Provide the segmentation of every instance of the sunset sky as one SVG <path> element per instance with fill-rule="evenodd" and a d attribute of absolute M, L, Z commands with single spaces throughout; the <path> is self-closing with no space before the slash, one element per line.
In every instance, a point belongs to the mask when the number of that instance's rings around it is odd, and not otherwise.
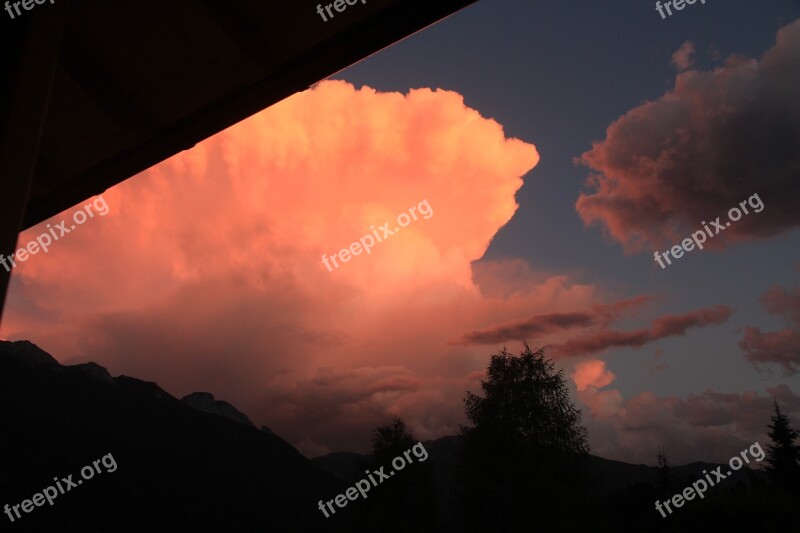
<path fill-rule="evenodd" d="M 723 460 L 764 436 L 775 396 L 800 426 L 800 3 L 791 0 L 699 2 L 663 21 L 650 2 L 484 0 L 103 193 L 109 209 L 13 270 L 0 338 L 31 340 L 65 364 L 94 360 L 112 372 L 154 381 L 176 396 L 204 390 L 237 406 L 258 425 L 267 425 L 306 455 L 367 450 L 372 427 L 400 414 L 421 440 L 456 434 L 465 420 L 462 400 L 466 390 L 477 392 L 490 355 L 505 346 L 518 353 L 521 339 L 544 349 L 564 370 L 589 432 L 592 453 L 608 458 L 654 464 L 658 446 L 665 446 L 672 462 Z M 765 205 L 662 270 L 652 252 L 668 249 L 756 193 Z M 320 261 L 350 244 L 427 199 L 432 212 L 331 272 Z M 20 246 L 45 231 L 45 222 L 21 234 Z M 48 222 L 65 219 L 89 199 Z"/>

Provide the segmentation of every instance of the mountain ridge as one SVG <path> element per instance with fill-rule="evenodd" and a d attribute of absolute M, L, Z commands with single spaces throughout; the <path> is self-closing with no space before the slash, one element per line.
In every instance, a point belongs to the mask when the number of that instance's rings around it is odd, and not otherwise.
<path fill-rule="evenodd" d="M 127 376 L 111 377 L 103 367 L 94 363 L 65 366 L 29 341 L 0 341 L 0 404 L 6 407 L 0 413 L 4 454 L 0 454 L 0 504 L 18 504 L 52 484 L 54 476 L 80 478 L 81 468 L 110 453 L 119 467 L 114 473 L 104 473 L 61 496 L 50 506 L 36 507 L 12 524 L 16 531 L 148 531 L 154 523 L 180 531 L 209 530 L 253 531 L 258 530 L 347 531 L 348 516 L 329 522 L 317 510 L 317 500 L 342 491 L 344 484 L 315 465 L 277 435 L 220 415 L 199 410 L 170 395 L 156 384 Z"/>

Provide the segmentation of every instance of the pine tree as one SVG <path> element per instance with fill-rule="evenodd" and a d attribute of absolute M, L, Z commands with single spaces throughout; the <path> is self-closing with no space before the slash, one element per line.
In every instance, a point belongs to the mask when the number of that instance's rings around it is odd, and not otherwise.
<path fill-rule="evenodd" d="M 775 415 L 771 417 L 770 431 L 768 435 L 772 443 L 767 446 L 767 470 L 777 485 L 792 492 L 800 490 L 800 446 L 794 443 L 800 433 L 790 426 L 788 418 L 781 411 L 776 398 L 774 402 Z"/>

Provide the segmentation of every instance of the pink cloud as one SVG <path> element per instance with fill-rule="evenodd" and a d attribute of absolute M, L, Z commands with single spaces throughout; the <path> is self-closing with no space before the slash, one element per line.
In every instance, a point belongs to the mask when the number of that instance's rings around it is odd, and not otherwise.
<path fill-rule="evenodd" d="M 634 298 L 613 303 L 609 305 L 594 305 L 590 309 L 579 311 L 540 314 L 524 319 L 511 321 L 495 325 L 485 329 L 477 330 L 464 334 L 456 344 L 467 345 L 475 345 L 500 344 L 508 341 L 535 340 L 548 335 L 578 328 L 586 328 L 592 326 L 606 326 L 618 317 L 625 310 L 639 306 L 653 299 L 648 296 L 639 296 Z"/>
<path fill-rule="evenodd" d="M 672 55 L 671 62 L 676 68 L 679 71 L 683 71 L 688 69 L 693 66 L 694 62 L 693 56 L 695 52 L 694 44 L 690 41 L 685 41 L 677 51 Z"/>
<path fill-rule="evenodd" d="M 786 317 L 789 326 L 779 331 L 769 332 L 763 332 L 760 328 L 752 326 L 745 327 L 742 340 L 738 343 L 744 354 L 746 359 L 758 369 L 761 364 L 778 364 L 782 366 L 787 376 L 797 373 L 800 368 L 800 288 L 790 290 L 777 286 L 771 288 L 762 295 L 759 300 L 761 304 L 768 313 Z"/>
<path fill-rule="evenodd" d="M 652 333 L 654 338 L 661 338 L 669 336 L 684 335 L 687 329 L 695 327 L 703 327 L 709 325 L 717 325 L 726 322 L 732 313 L 732 309 L 723 305 L 716 305 L 718 306 L 703 309 L 680 315 L 666 315 L 658 318 L 653 321 Z"/>
<path fill-rule="evenodd" d="M 577 337 L 552 347 L 555 354 L 566 357 L 571 356 L 588 355 L 598 353 L 610 348 L 621 347 L 640 347 L 653 340 L 651 332 L 647 329 L 639 329 L 631 331 L 602 330 Z"/>
<path fill-rule="evenodd" d="M 724 65 L 709 72 L 692 70 L 677 75 L 675 88 L 657 99 L 632 109 L 608 127 L 605 140 L 593 143 L 593 148 L 581 155 L 580 162 L 594 170 L 586 183 L 593 191 L 580 195 L 575 207 L 586 225 L 600 225 L 629 252 L 671 246 L 719 215 L 725 221 L 729 210 L 756 193 L 765 206 L 761 212 L 745 215 L 717 238 L 708 241 L 707 247 L 718 247 L 728 242 L 773 236 L 800 226 L 800 214 L 795 203 L 800 191 L 797 175 L 800 159 L 795 140 L 800 138 L 800 108 L 795 104 L 800 90 L 800 79 L 794 73 L 800 70 L 800 20 L 778 31 L 775 45 L 758 60 L 731 58 Z M 676 62 L 688 67 L 688 49 L 681 47 Z"/>
<path fill-rule="evenodd" d="M 760 302 L 767 312 L 777 315 L 785 315 L 800 327 L 800 286 L 790 290 L 777 286 L 771 288 L 761 296 Z"/>
<path fill-rule="evenodd" d="M 800 397 L 789 390 L 786 385 L 766 389 L 765 396 L 751 390 L 741 393 L 721 393 L 711 390 L 684 398 L 670 396 L 660 397 L 647 390 L 625 400 L 617 390 L 598 390 L 591 386 L 578 393 L 578 398 L 589 410 L 582 420 L 588 426 L 592 453 L 617 460 L 655 464 L 657 451 L 663 445 L 672 464 L 680 464 L 692 461 L 725 461 L 744 447 L 758 441 L 765 445 L 767 424 L 773 412 L 772 405 L 773 397 L 778 398 L 796 427 L 800 421 Z"/>
<path fill-rule="evenodd" d="M 564 357 L 595 354 L 610 348 L 621 347 L 631 347 L 636 348 L 663 338 L 679 335 L 685 335 L 687 329 L 721 324 L 727 321 L 734 310 L 724 305 L 718 305 L 713 307 L 693 311 L 680 315 L 667 315 L 654 319 L 650 329 L 643 328 L 631 331 L 620 331 L 604 329 L 582 335 L 552 346 L 554 355 Z"/>
<path fill-rule="evenodd" d="M 753 364 L 766 363 L 773 363 L 782 365 L 787 374 L 796 374 L 800 368 L 800 331 L 790 328 L 772 332 L 762 332 L 758 327 L 746 326 L 743 338 L 739 343 L 740 348 L 745 352 L 745 358 Z"/>
<path fill-rule="evenodd" d="M 578 391 L 582 391 L 591 386 L 599 389 L 613 382 L 617 378 L 614 374 L 606 369 L 605 362 L 600 360 L 583 361 L 577 364 L 571 377 L 575 382 Z"/>
<path fill-rule="evenodd" d="M 405 93 L 383 93 L 334 80 L 293 96 L 102 194 L 111 211 L 15 269 L 1 333 L 4 338 L 31 339 L 63 362 L 98 361 L 115 375 L 124 374 L 158 382 L 175 396 L 206 389 L 308 451 L 358 449 L 367 443 L 369 428 L 394 414 L 404 414 L 414 430 L 429 437 L 455 433 L 463 416 L 462 395 L 471 382 L 465 377 L 485 367 L 488 354 L 479 348 L 447 346 L 468 325 L 530 309 L 541 312 L 585 306 L 597 299 L 596 288 L 547 274 L 506 298 L 483 295 L 473 280 L 472 264 L 482 257 L 495 233 L 513 217 L 522 176 L 539 162 L 535 146 L 506 136 L 501 125 L 466 106 L 461 95 L 447 90 L 416 89 Z M 330 273 L 320 261 L 412 207 L 427 199 L 434 215 L 412 223 L 371 250 Z M 41 225 L 22 234 L 23 243 L 42 231 Z"/>

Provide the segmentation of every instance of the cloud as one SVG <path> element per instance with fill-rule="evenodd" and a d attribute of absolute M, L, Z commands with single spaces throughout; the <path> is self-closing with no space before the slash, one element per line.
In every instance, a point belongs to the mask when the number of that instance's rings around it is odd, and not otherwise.
<path fill-rule="evenodd" d="M 615 331 L 607 328 L 626 310 L 637 307 L 652 300 L 651 296 L 641 295 L 633 298 L 608 304 L 596 304 L 585 310 L 537 314 L 528 318 L 506 321 L 487 328 L 474 330 L 463 335 L 451 344 L 459 346 L 482 345 L 498 345 L 508 342 L 549 340 L 548 356 L 553 357 L 568 357 L 595 354 L 614 347 L 640 347 L 648 343 L 671 336 L 684 335 L 688 329 L 720 324 L 727 321 L 733 310 L 723 304 L 678 315 L 666 315 L 653 319 L 651 328 L 644 328 L 628 331 Z M 577 336 L 567 337 L 570 332 L 577 329 L 587 330 Z"/>
<path fill-rule="evenodd" d="M 576 328 L 600 325 L 607 325 L 617 318 L 621 312 L 629 308 L 639 306 L 653 298 L 646 296 L 640 296 L 632 299 L 620 301 L 610 305 L 595 305 L 590 310 L 569 312 L 539 314 L 526 319 L 510 321 L 481 330 L 476 330 L 465 334 L 454 344 L 465 345 L 476 345 L 499 344 L 509 341 L 535 340 L 550 334 L 561 332 Z"/>
<path fill-rule="evenodd" d="M 648 343 L 667 337 L 679 335 L 685 335 L 687 329 L 721 324 L 727 321 L 733 311 L 730 307 L 722 305 L 693 311 L 680 315 L 667 315 L 653 319 L 651 329 L 643 328 L 631 331 L 618 331 L 605 329 L 580 336 L 552 346 L 553 354 L 557 356 L 566 357 L 595 354 L 614 347 L 640 347 Z"/>
<path fill-rule="evenodd" d="M 570 356 L 589 355 L 601 352 L 609 348 L 618 347 L 640 347 L 654 339 L 650 331 L 646 329 L 640 329 L 632 331 L 626 331 L 604 330 L 597 332 L 588 334 L 565 342 L 552 347 L 554 354 L 567 357 Z"/>
<path fill-rule="evenodd" d="M 295 95 L 103 193 L 110 210 L 15 269 L 0 334 L 5 338 L 33 340 L 63 362 L 97 361 L 115 375 L 124 374 L 155 381 L 177 396 L 205 389 L 310 453 L 362 449 L 368 441 L 370 427 L 400 413 L 422 439 L 456 433 L 463 418 L 462 392 L 474 384 L 474 371 L 484 368 L 489 355 L 483 348 L 448 346 L 447 341 L 490 316 L 516 316 L 523 309 L 542 314 L 586 306 L 599 300 L 596 287 L 576 284 L 564 276 L 542 275 L 509 296 L 486 296 L 474 282 L 472 264 L 483 256 L 493 236 L 514 214 L 522 176 L 539 162 L 535 146 L 506 136 L 501 125 L 465 105 L 462 96 L 452 91 L 423 89 L 387 93 L 330 80 Z M 417 205 L 426 198 L 434 215 L 413 222 L 379 244 L 329 273 L 321 261 L 379 226 Z M 42 232 L 43 225 L 22 233 L 21 243 Z M 491 272 L 481 279 L 491 285 Z"/>
<path fill-rule="evenodd" d="M 695 47 L 692 41 L 685 41 L 677 51 L 672 55 L 671 62 L 676 68 L 679 71 L 683 71 L 688 69 L 694 65 L 694 61 L 693 56 L 695 52 Z"/>
<path fill-rule="evenodd" d="M 686 330 L 693 327 L 703 327 L 709 325 L 717 325 L 726 322 L 730 316 L 733 310 L 727 306 L 721 305 L 698 310 L 680 315 L 666 315 L 658 318 L 653 321 L 652 334 L 654 338 L 660 338 L 678 335 L 685 335 Z"/>
<path fill-rule="evenodd" d="M 744 328 L 744 336 L 738 344 L 745 353 L 745 358 L 756 366 L 760 363 L 773 363 L 782 365 L 787 375 L 796 374 L 800 368 L 800 331 L 790 328 L 786 328 L 782 330 L 773 332 L 762 332 L 758 327 L 748 326 Z"/>
<path fill-rule="evenodd" d="M 773 388 L 766 388 L 763 396 L 752 390 L 741 393 L 725 393 L 709 390 L 683 398 L 671 396 L 660 397 L 650 391 L 645 391 L 625 400 L 618 390 L 598 390 L 591 386 L 578 393 L 578 399 L 589 408 L 582 421 L 588 426 L 592 453 L 612 459 L 633 463 L 655 464 L 657 449 L 664 447 L 671 462 L 676 465 L 698 460 L 709 461 L 725 461 L 740 450 L 756 441 L 764 445 L 766 440 L 766 425 L 773 412 L 772 403 L 773 397 L 779 400 L 795 426 L 800 422 L 800 397 L 783 384 Z"/>
<path fill-rule="evenodd" d="M 729 58 L 724 65 L 709 72 L 690 70 L 677 75 L 674 89 L 655 100 L 632 109 L 607 128 L 606 140 L 593 143 L 593 148 L 580 156 L 580 162 L 593 170 L 586 184 L 594 191 L 581 194 L 575 206 L 585 225 L 600 225 L 629 252 L 658 248 L 679 241 L 700 227 L 701 222 L 727 216 L 728 210 L 757 194 L 765 206 L 762 212 L 746 215 L 726 229 L 722 237 L 709 242 L 709 246 L 755 238 L 764 238 L 786 232 L 800 226 L 800 212 L 795 204 L 800 192 L 800 150 L 800 107 L 797 97 L 800 91 L 800 20 L 780 29 L 775 45 L 759 59 Z"/>
<path fill-rule="evenodd" d="M 582 391 L 591 386 L 599 389 L 613 382 L 617 378 L 614 374 L 606 369 L 605 362 L 600 360 L 583 361 L 577 364 L 571 377 L 575 382 L 578 391 Z"/>
<path fill-rule="evenodd" d="M 794 426 L 800 424 L 800 395 L 793 393 L 785 383 L 775 387 L 767 387 L 763 396 L 754 391 L 740 393 L 725 393 L 709 390 L 683 398 L 672 396 L 660 396 L 646 390 L 626 399 L 617 389 L 603 389 L 615 380 L 615 375 L 605 369 L 605 363 L 599 359 L 577 364 L 573 375 L 579 407 L 584 404 L 582 423 L 589 429 L 589 441 L 592 453 L 604 457 L 631 463 L 655 464 L 657 449 L 664 447 L 672 464 L 682 464 L 694 461 L 726 461 L 731 455 L 756 441 L 766 442 L 766 425 L 773 412 L 772 399 L 778 399 Z"/>
<path fill-rule="evenodd" d="M 760 328 L 752 326 L 745 326 L 743 338 L 738 344 L 744 353 L 746 359 L 759 370 L 761 364 L 778 364 L 782 366 L 786 375 L 792 375 L 800 371 L 800 286 L 788 290 L 779 286 L 774 286 L 768 290 L 758 299 L 767 312 L 774 315 L 786 317 L 787 327 L 779 331 L 763 332 Z"/>
<path fill-rule="evenodd" d="M 556 279 L 560 277 L 555 275 L 533 270 L 527 261 L 517 258 L 501 258 L 489 260 L 485 259 L 472 263 L 472 272 L 473 282 L 483 295 L 488 298 L 507 299 L 534 290 L 549 279 Z"/>
<path fill-rule="evenodd" d="M 552 313 L 539 315 L 523 320 L 510 322 L 487 330 L 475 331 L 466 334 L 462 337 L 461 344 L 497 344 L 508 340 L 535 339 L 547 334 L 577 327 L 586 327 L 596 323 L 597 316 L 588 312 L 576 312 L 574 313 Z"/>
<path fill-rule="evenodd" d="M 785 315 L 793 321 L 796 325 L 800 326 L 800 286 L 790 290 L 778 286 L 771 288 L 761 296 L 760 302 L 765 309 L 770 313 L 776 315 Z"/>

